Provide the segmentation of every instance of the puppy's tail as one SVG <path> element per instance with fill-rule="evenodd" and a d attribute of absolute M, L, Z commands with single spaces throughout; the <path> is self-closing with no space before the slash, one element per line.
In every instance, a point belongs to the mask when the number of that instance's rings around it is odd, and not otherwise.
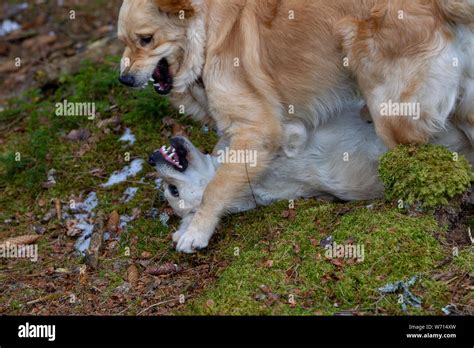
<path fill-rule="evenodd" d="M 464 24 L 468 25 L 474 23 L 474 0 L 436 0 L 435 2 L 438 9 L 442 17 L 453 23 L 458 24 Z"/>

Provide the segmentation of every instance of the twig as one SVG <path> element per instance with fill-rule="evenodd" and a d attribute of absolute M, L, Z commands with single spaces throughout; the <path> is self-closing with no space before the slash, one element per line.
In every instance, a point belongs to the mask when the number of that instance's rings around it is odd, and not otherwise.
<path fill-rule="evenodd" d="M 170 299 L 172 300 L 168 300 L 156 303 L 139 312 L 137 315 L 137 316 L 140 315 L 150 309 L 158 306 L 164 304 L 176 301 L 176 299 Z"/>
<path fill-rule="evenodd" d="M 61 294 L 54 293 L 56 294 L 52 294 L 41 297 L 35 300 L 29 301 L 25 304 L 27 305 L 31 305 L 48 300 L 55 298 L 55 297 L 60 298 L 62 297 Z"/>

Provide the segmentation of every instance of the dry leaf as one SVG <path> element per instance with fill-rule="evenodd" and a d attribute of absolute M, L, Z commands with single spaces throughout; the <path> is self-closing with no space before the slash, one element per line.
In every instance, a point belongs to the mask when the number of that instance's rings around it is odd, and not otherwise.
<path fill-rule="evenodd" d="M 109 232 L 113 233 L 117 233 L 118 227 L 120 220 L 120 216 L 117 211 L 113 211 L 110 215 L 107 224 L 107 228 Z"/>
<path fill-rule="evenodd" d="M 281 216 L 286 219 L 290 220 L 290 221 L 294 220 L 294 219 L 296 215 L 296 210 L 292 209 L 288 209 L 288 210 L 283 211 Z"/>
<path fill-rule="evenodd" d="M 91 133 L 88 129 L 84 128 L 80 128 L 70 131 L 69 134 L 64 138 L 69 141 L 87 141 L 91 135 Z"/>
<path fill-rule="evenodd" d="M 32 49 L 49 45 L 57 41 L 57 36 L 55 35 L 43 34 L 45 35 L 40 35 L 24 41 L 22 45 L 23 48 L 28 49 Z"/>
<path fill-rule="evenodd" d="M 344 263 L 341 259 L 337 259 L 337 258 L 335 259 L 331 259 L 330 262 L 337 267 L 341 267 L 345 264 Z"/>
<path fill-rule="evenodd" d="M 267 268 L 271 268 L 273 265 L 273 260 L 268 260 L 264 262 L 263 265 L 263 266 Z"/>
<path fill-rule="evenodd" d="M 97 177 L 103 177 L 105 174 L 105 170 L 102 168 L 95 168 L 93 169 L 89 172 L 92 176 Z"/>
<path fill-rule="evenodd" d="M 172 274 L 179 272 L 181 270 L 179 266 L 176 264 L 171 263 L 167 263 L 157 267 L 149 268 L 147 271 L 148 274 L 156 276 Z"/>
<path fill-rule="evenodd" d="M 67 236 L 72 237 L 74 237 L 80 234 L 81 232 L 77 227 L 78 221 L 74 219 L 69 219 L 71 220 L 67 220 L 65 224 L 66 228 L 66 232 Z"/>
<path fill-rule="evenodd" d="M 146 259 L 148 259 L 152 257 L 152 254 L 149 252 L 145 251 L 141 253 L 141 258 Z"/>
<path fill-rule="evenodd" d="M 37 235 L 23 235 L 25 236 L 20 236 L 11 238 L 4 241 L 0 244 L 3 247 L 8 244 L 11 245 L 26 245 L 31 244 L 37 241 L 41 236 Z"/>
<path fill-rule="evenodd" d="M 82 265 L 80 268 L 79 275 L 79 281 L 82 286 L 86 285 L 88 281 L 87 271 L 87 267 L 86 265 Z"/>
<path fill-rule="evenodd" d="M 129 266 L 127 271 L 128 277 L 128 282 L 133 286 L 131 287 L 135 287 L 138 281 L 139 277 L 139 273 L 138 269 L 135 264 L 133 264 Z"/>
<path fill-rule="evenodd" d="M 297 254 L 299 254 L 301 250 L 300 245 L 297 243 L 296 242 L 293 246 L 294 252 Z"/>

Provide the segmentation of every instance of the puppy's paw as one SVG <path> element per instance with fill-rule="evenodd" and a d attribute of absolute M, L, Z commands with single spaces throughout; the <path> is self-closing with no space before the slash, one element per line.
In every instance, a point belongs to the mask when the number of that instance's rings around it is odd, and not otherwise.
<path fill-rule="evenodd" d="M 182 219 L 179 229 L 172 235 L 172 238 L 173 242 L 177 243 L 180 239 L 186 232 L 187 231 L 189 226 L 191 223 L 194 216 L 194 214 L 190 214 L 188 215 Z"/>
<path fill-rule="evenodd" d="M 177 243 L 176 249 L 177 251 L 190 254 L 205 248 L 208 246 L 211 235 L 207 233 L 198 232 L 194 231 L 189 231 L 181 235 Z M 178 230 L 175 234 L 179 232 Z"/>
<path fill-rule="evenodd" d="M 172 238 L 173 242 L 178 243 L 178 242 L 183 235 L 185 234 L 186 230 L 187 229 L 179 228 L 174 234 L 173 232 Z"/>

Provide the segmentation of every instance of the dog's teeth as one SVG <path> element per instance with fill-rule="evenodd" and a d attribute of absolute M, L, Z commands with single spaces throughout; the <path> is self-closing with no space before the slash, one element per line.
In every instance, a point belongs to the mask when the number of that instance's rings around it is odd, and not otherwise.
<path fill-rule="evenodd" d="M 150 82 L 154 82 L 154 79 L 152 78 L 149 79 Z"/>

